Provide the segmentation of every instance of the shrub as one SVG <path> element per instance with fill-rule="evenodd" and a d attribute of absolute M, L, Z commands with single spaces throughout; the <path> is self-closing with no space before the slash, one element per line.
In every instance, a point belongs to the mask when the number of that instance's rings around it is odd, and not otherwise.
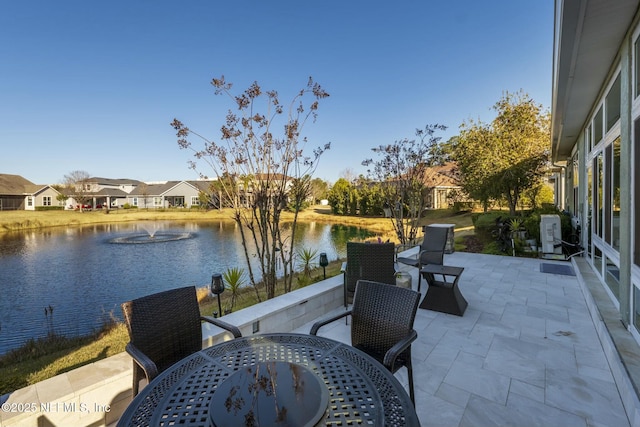
<path fill-rule="evenodd" d="M 61 206 L 38 206 L 34 208 L 37 211 L 45 211 L 58 210 L 62 210 L 65 209 Z"/>
<path fill-rule="evenodd" d="M 522 226 L 526 230 L 527 234 L 530 239 L 536 239 L 536 242 L 540 243 L 540 213 L 537 211 L 533 211 L 526 216 L 525 217 Z"/>
<path fill-rule="evenodd" d="M 452 208 L 454 212 L 464 212 L 473 210 L 474 206 L 474 202 L 468 201 L 456 201 L 455 203 L 454 201 Z"/>
<path fill-rule="evenodd" d="M 508 216 L 501 212 L 487 212 L 489 213 L 478 214 L 474 221 L 475 233 L 481 240 L 485 241 L 489 241 L 493 240 L 493 232 L 496 228 L 496 222 L 498 218 L 502 218 L 505 222 L 509 220 Z"/>

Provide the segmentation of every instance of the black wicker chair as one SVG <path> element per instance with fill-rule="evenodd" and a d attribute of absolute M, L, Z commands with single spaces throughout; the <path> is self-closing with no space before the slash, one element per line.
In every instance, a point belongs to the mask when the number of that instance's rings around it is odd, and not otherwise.
<path fill-rule="evenodd" d="M 443 265 L 444 253 L 447 241 L 448 229 L 443 227 L 426 227 L 424 232 L 423 241 L 418 252 L 415 257 L 398 257 L 397 262 L 416 267 L 420 270 L 425 265 L 430 264 Z M 422 275 L 418 273 L 418 292 L 420 292 Z"/>
<path fill-rule="evenodd" d="M 357 285 L 351 310 L 315 323 L 311 329 L 310 334 L 316 335 L 320 327 L 347 316 L 352 315 L 351 330 L 351 344 L 375 358 L 394 374 L 403 366 L 407 367 L 410 397 L 415 406 L 412 365 L 411 358 L 411 343 L 417 339 L 417 333 L 413 328 L 415 318 L 421 294 L 413 290 L 365 280 L 359 280 Z"/>
<path fill-rule="evenodd" d="M 352 302 L 357 281 L 361 279 L 395 285 L 395 245 L 392 243 L 377 243 L 347 242 L 347 260 L 342 266 L 342 271 L 344 275 L 344 304 L 346 308 Z"/>
<path fill-rule="evenodd" d="M 137 395 L 140 381 L 144 378 L 149 382 L 171 365 L 183 358 L 202 349 L 202 337 L 201 320 L 207 321 L 232 333 L 235 338 L 241 337 L 241 333 L 238 328 L 220 320 L 208 317 L 201 317 L 197 300 L 195 286 L 165 291 L 139 298 L 122 304 L 122 309 L 129 334 L 130 340 L 125 349 L 133 357 L 133 396 Z"/>

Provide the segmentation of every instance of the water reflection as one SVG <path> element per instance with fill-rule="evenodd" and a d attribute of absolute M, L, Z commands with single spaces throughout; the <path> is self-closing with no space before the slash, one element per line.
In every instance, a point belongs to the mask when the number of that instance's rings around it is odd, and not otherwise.
<path fill-rule="evenodd" d="M 250 426 L 266 425 L 271 426 L 313 426 L 326 412 L 329 396 L 327 387 L 317 374 L 304 366 L 286 362 L 271 361 L 243 367 L 231 375 L 217 387 L 211 400 L 209 412 L 212 426 L 227 427 L 243 425 Z"/>
<path fill-rule="evenodd" d="M 246 268 L 238 229 L 235 223 L 223 221 L 178 223 L 165 221 L 155 233 L 188 234 L 191 238 L 146 244 L 109 244 L 112 240 L 147 233 L 141 224 L 118 223 L 0 234 L 0 354 L 20 345 L 28 338 L 44 336 L 51 328 L 57 333 L 71 336 L 89 333 L 111 315 L 121 317 L 120 304 L 124 301 L 168 289 L 189 285 L 206 286 L 213 272 L 222 272 L 232 267 Z M 364 229 L 317 223 L 299 223 L 295 238 L 296 245 L 327 253 L 330 260 L 345 258 L 347 240 L 371 236 Z M 54 314 L 45 316 L 44 309 L 52 306 Z"/>

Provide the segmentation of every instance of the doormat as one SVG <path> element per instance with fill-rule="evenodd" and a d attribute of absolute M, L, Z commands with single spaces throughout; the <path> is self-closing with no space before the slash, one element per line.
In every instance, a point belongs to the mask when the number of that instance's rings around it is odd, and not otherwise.
<path fill-rule="evenodd" d="M 558 264 L 544 263 L 540 263 L 540 271 L 544 273 L 563 275 L 575 276 L 574 270 L 571 266 L 567 265 Z"/>

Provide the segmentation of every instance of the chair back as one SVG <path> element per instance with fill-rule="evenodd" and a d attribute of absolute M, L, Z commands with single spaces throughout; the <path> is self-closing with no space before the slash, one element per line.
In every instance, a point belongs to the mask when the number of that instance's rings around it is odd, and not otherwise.
<path fill-rule="evenodd" d="M 410 289 L 359 279 L 353 300 L 351 333 L 352 345 L 381 360 L 389 349 L 402 339 L 409 335 L 412 331 L 421 294 Z"/>
<path fill-rule="evenodd" d="M 420 264 L 425 265 L 430 264 L 443 265 L 445 247 L 446 247 L 448 235 L 448 229 L 444 227 L 425 227 L 423 242 L 420 247 Z"/>
<path fill-rule="evenodd" d="M 346 292 L 350 298 L 355 291 L 357 281 L 361 279 L 368 280 L 395 285 L 395 245 L 392 243 L 379 243 L 347 242 L 347 261 L 345 273 L 345 280 Z"/>
<path fill-rule="evenodd" d="M 202 349 L 202 331 L 195 287 L 191 286 L 161 292 L 123 303 L 122 308 L 131 343 L 148 356 L 157 366 L 159 373 L 179 360 L 193 353 Z"/>

